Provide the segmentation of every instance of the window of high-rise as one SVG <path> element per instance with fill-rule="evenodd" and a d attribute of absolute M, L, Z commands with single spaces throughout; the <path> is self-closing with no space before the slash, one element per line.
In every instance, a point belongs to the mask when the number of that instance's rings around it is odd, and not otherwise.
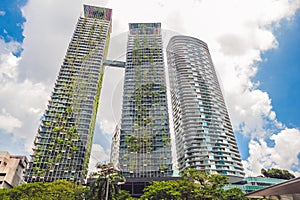
<path fill-rule="evenodd" d="M 129 30 L 126 59 L 124 87 L 121 125 L 121 129 L 119 134 L 119 138 L 113 141 L 120 142 L 118 155 L 111 155 L 118 157 L 118 164 L 122 174 L 128 177 L 166 177 L 172 175 L 172 166 L 170 137 L 168 117 L 166 89 L 162 42 L 161 27 L 161 23 L 130 23 Z"/>
<path fill-rule="evenodd" d="M 53 181 L 59 179 L 65 179 L 80 183 L 84 182 L 86 178 L 90 155 L 98 103 L 103 80 L 104 68 L 102 65 L 107 53 L 111 27 L 111 9 L 97 7 L 84 5 L 84 16 L 79 18 L 74 32 L 62 65 L 59 72 L 48 106 L 44 114 L 37 134 L 34 140 L 34 145 L 32 157 L 25 178 L 27 182 L 44 181 Z"/>
<path fill-rule="evenodd" d="M 177 157 L 179 169 L 181 171 L 188 167 L 191 167 L 211 173 L 217 173 L 228 176 L 232 180 L 243 177 L 244 173 L 234 134 L 214 67 L 208 48 L 206 43 L 196 38 L 185 36 L 175 36 L 171 38 L 167 47 L 167 53 L 171 92 L 171 96 L 175 137 Z"/>

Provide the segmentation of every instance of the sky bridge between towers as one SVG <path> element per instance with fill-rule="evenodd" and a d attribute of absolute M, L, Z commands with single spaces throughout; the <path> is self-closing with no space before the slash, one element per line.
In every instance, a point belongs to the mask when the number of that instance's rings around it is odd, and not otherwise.
<path fill-rule="evenodd" d="M 103 64 L 103 65 L 112 67 L 125 68 L 125 64 L 126 62 L 114 60 L 105 60 Z"/>

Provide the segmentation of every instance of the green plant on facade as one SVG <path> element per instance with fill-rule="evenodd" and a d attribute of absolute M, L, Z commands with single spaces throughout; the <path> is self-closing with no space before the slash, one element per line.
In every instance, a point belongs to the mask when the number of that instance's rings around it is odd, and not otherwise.
<path fill-rule="evenodd" d="M 135 116 L 132 128 L 132 134 L 125 136 L 125 143 L 129 153 L 129 170 L 134 172 L 139 162 L 143 162 L 145 168 L 152 160 L 150 152 L 160 147 L 166 147 L 169 143 L 168 131 L 162 129 L 161 132 L 153 134 L 152 126 L 154 118 L 153 113 L 155 113 L 156 105 L 160 105 L 160 96 L 162 92 L 165 93 L 165 88 L 160 85 L 154 77 L 157 77 L 156 68 L 156 63 L 159 52 L 157 46 L 153 47 L 153 42 L 151 38 L 151 44 L 148 43 L 148 38 L 144 36 L 138 36 L 133 39 L 134 46 L 131 52 L 132 65 L 134 66 L 135 82 L 134 89 L 132 94 L 133 110 Z M 137 161 L 138 157 L 138 153 L 143 153 L 143 161 Z M 161 160 L 165 161 L 161 164 L 168 170 L 168 166 L 164 164 L 167 161 Z M 159 171 L 165 171 L 164 169 Z"/>
<path fill-rule="evenodd" d="M 59 137 L 57 139 L 57 144 L 63 144 L 64 143 L 64 139 L 63 139 Z"/>
<path fill-rule="evenodd" d="M 138 152 L 140 149 L 140 144 L 138 140 L 138 137 L 136 136 L 130 135 L 132 136 L 125 136 L 125 141 L 128 147 L 130 152 Z"/>
<path fill-rule="evenodd" d="M 50 121 L 46 121 L 45 124 L 47 126 L 51 126 L 51 122 Z"/>
<path fill-rule="evenodd" d="M 163 171 L 161 172 L 168 170 L 168 166 L 164 165 L 164 166 L 159 167 L 159 171 Z"/>
<path fill-rule="evenodd" d="M 90 51 L 84 55 L 78 54 L 80 42 L 86 40 L 81 33 L 77 37 L 74 37 L 71 44 L 75 53 L 67 54 L 64 63 L 68 64 L 70 72 L 69 77 L 56 85 L 60 84 L 60 88 L 56 86 L 54 93 L 56 97 L 51 104 L 51 108 L 48 112 L 48 116 L 52 116 L 52 122 L 46 121 L 44 123 L 44 127 L 52 134 L 49 134 L 47 149 L 43 150 L 35 150 L 34 154 L 38 156 L 45 155 L 52 155 L 54 159 L 47 159 L 45 162 L 48 169 L 53 168 L 55 162 L 60 163 L 63 159 L 67 158 L 71 161 L 76 155 L 78 151 L 82 151 L 84 147 L 80 134 L 78 132 L 78 125 L 79 117 L 77 113 L 80 113 L 82 103 L 87 100 L 87 93 L 85 88 L 91 81 L 95 79 L 95 76 L 89 76 L 88 80 L 84 80 L 80 75 L 85 73 L 89 73 L 88 68 L 84 67 L 79 68 L 78 63 L 83 64 L 93 58 L 94 54 L 101 50 L 98 46 L 103 43 L 104 36 L 100 36 L 104 26 L 103 23 L 98 24 L 94 23 L 91 27 L 89 35 Z M 87 168 L 90 155 L 92 139 L 92 134 L 94 130 L 97 107 L 99 103 L 99 98 L 103 79 L 104 69 L 102 66 L 98 84 L 96 97 L 94 101 L 94 107 L 89 132 L 90 132 L 86 146 L 88 147 L 86 155 L 84 159 L 84 167 Z M 38 168 L 42 166 L 42 163 L 38 162 L 38 159 L 34 159 L 33 165 Z M 87 20 L 85 18 L 79 32 L 83 32 L 83 30 L 87 24 Z M 109 39 L 106 39 L 104 54 L 107 55 Z M 96 35 L 95 30 L 99 28 L 101 25 L 101 31 Z M 35 143 L 39 142 L 39 138 L 35 138 Z"/>

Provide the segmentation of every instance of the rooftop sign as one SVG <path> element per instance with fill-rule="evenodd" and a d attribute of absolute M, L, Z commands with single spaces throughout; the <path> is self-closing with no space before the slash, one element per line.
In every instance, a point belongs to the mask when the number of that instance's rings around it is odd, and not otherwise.
<path fill-rule="evenodd" d="M 112 11 L 112 9 L 99 7 L 92 6 L 88 5 L 84 5 L 84 16 L 90 18 L 95 18 L 111 21 Z"/>
<path fill-rule="evenodd" d="M 161 23 L 130 23 L 129 26 L 130 31 L 131 29 L 146 28 L 159 28 L 161 27 Z"/>

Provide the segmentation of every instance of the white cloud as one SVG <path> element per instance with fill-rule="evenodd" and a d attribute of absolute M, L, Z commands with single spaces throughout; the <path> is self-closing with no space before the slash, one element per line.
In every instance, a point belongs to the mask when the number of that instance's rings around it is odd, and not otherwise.
<path fill-rule="evenodd" d="M 250 81 L 257 71 L 256 62 L 261 60 L 260 53 L 278 46 L 272 27 L 279 24 L 280 19 L 291 18 L 300 6 L 298 0 L 291 1 L 281 0 L 247 0 L 243 1 L 231 0 L 188 0 L 184 2 L 171 0 L 159 0 L 149 1 L 131 0 L 125 1 L 115 0 L 99 2 L 95 0 L 85 1 L 63 0 L 59 1 L 45 0 L 29 0 L 22 11 L 26 21 L 23 26 L 25 39 L 22 45 L 22 59 L 16 57 L 11 53 L 21 46 L 17 43 L 6 44 L 0 39 L 0 80 L 3 85 L 0 89 L 0 106 L 4 108 L 7 115 L 21 122 L 5 129 L 12 131 L 15 137 L 27 137 L 27 146 L 29 147 L 37 130 L 39 119 L 45 107 L 72 34 L 77 20 L 82 11 L 82 3 L 109 7 L 113 9 L 113 29 L 110 50 L 111 59 L 124 58 L 125 43 L 119 41 L 126 40 L 129 22 L 162 22 L 162 26 L 165 32 L 177 32 L 199 38 L 208 43 L 211 54 L 223 86 L 224 94 L 233 124 L 236 130 L 241 129 L 247 136 L 261 138 L 271 134 L 264 128 L 267 123 L 272 123 L 279 128 L 284 125 L 277 121 L 276 114 L 272 109 L 272 103 L 268 94 L 256 88 L 257 84 Z M 120 117 L 122 81 L 123 76 L 121 71 L 107 70 L 105 82 L 105 87 L 103 87 L 97 122 L 100 123 L 104 133 L 111 134 Z M 259 144 L 253 140 L 249 145 L 251 150 L 255 147 L 272 152 L 261 139 Z M 100 160 L 105 160 L 107 150 L 96 146 L 102 152 Z M 257 164 L 251 155 L 247 161 L 248 165 Z M 283 137 L 273 137 L 278 146 Z M 267 154 L 259 154 L 262 159 L 267 159 Z M 276 157 L 272 157 L 277 164 L 281 161 Z M 269 164 L 266 160 L 263 165 Z M 291 167 L 290 163 L 285 167 Z M 251 170 L 256 171 L 255 166 Z"/>
<path fill-rule="evenodd" d="M 1 85 L 0 90 L 0 106 L 2 110 L 0 114 L 0 128 L 4 130 L 7 133 L 12 133 L 16 141 L 17 139 L 27 138 L 26 149 L 22 146 L 23 150 L 29 152 L 32 141 L 36 131 L 39 118 L 42 112 L 42 108 L 44 108 L 49 95 L 49 91 L 45 91 L 44 85 L 40 83 L 33 83 L 27 79 L 23 81 L 18 81 L 19 62 L 22 59 L 13 55 L 13 52 L 19 51 L 21 44 L 13 41 L 6 44 L 1 38 L 0 41 L 0 81 Z"/>
<path fill-rule="evenodd" d="M 112 135 L 114 130 L 116 126 L 120 121 L 121 107 L 122 94 L 123 82 L 123 77 L 124 69 L 112 68 L 106 68 L 105 73 L 103 84 L 106 86 L 102 88 L 100 101 L 100 105 L 98 110 L 98 114 L 97 118 L 101 128 L 102 129 L 104 134 Z"/>
<path fill-rule="evenodd" d="M 7 83 L 0 88 L 0 94 L 1 98 L 0 100 L 0 104 L 5 108 L 6 112 L 18 119 L 22 125 L 16 126 L 12 133 L 16 139 L 26 138 L 27 140 L 25 152 L 29 152 L 32 145 L 33 138 L 36 133 L 38 127 L 39 119 L 41 116 L 46 103 L 49 97 L 49 91 L 45 90 L 45 86 L 39 83 L 35 84 L 28 80 L 26 80 L 22 82 L 13 82 Z M 9 132 L 13 130 L 7 130 Z"/>
<path fill-rule="evenodd" d="M 249 146 L 249 151 L 250 155 L 248 159 L 244 161 L 245 172 L 248 176 L 255 175 L 259 175 L 262 168 L 277 168 L 290 170 L 293 173 L 298 176 L 300 176 L 299 170 L 300 162 L 297 156 L 299 155 L 300 151 L 300 140 L 297 139 L 300 137 L 300 129 L 290 129 L 286 128 L 276 135 L 273 135 L 269 138 L 274 141 L 274 146 L 268 146 L 266 141 L 262 139 L 258 141 L 251 140 Z"/>
<path fill-rule="evenodd" d="M 6 12 L 4 11 L 0 11 L 0 16 L 5 16 Z"/>
<path fill-rule="evenodd" d="M 10 81 L 15 81 L 17 74 L 17 67 L 19 63 L 20 59 L 12 54 L 20 49 L 21 44 L 18 43 L 13 41 L 8 43 L 4 43 L 6 42 L 0 37 L 0 83 L 3 84 Z"/>
<path fill-rule="evenodd" d="M 12 53 L 8 53 L 10 54 L 4 54 L 0 55 L 0 60 L 1 64 L 0 69 L 0 78 L 1 82 L 2 82 L 8 81 L 15 78 L 17 74 L 16 66 L 17 66 L 20 59 L 21 58 L 14 57 Z"/>
<path fill-rule="evenodd" d="M 199 38 L 207 42 L 211 51 L 212 57 L 224 87 L 224 93 L 234 126 L 237 130 L 241 128 L 246 135 L 253 137 L 261 136 L 265 137 L 264 126 L 270 121 L 277 126 L 281 125 L 276 120 L 276 113 L 272 110 L 271 99 L 267 93 L 257 89 L 257 84 L 252 82 L 251 78 L 255 76 L 257 69 L 256 62 L 261 60 L 260 53 L 269 49 L 276 48 L 278 44 L 271 28 L 273 24 L 278 24 L 280 19 L 291 17 L 299 6 L 296 1 L 282 1 L 260 0 L 238 1 L 232 0 L 222 1 L 218 0 L 200 1 L 185 1 L 184 5 L 179 1 L 168 0 L 164 1 L 154 1 L 148 2 L 132 0 L 126 2 L 114 1 L 109 1 L 108 6 L 113 8 L 113 36 L 128 30 L 127 24 L 130 22 L 138 22 L 142 21 L 149 22 L 157 21 L 162 22 L 162 27 L 166 30 L 170 29 Z M 117 49 L 117 46 L 111 45 L 111 49 Z"/>
<path fill-rule="evenodd" d="M 91 155 L 89 165 L 89 172 L 94 172 L 96 171 L 96 167 L 95 167 L 97 163 L 100 163 L 109 162 L 109 156 L 110 158 L 109 151 L 104 149 L 101 145 L 97 144 L 93 144 L 92 147 Z"/>
<path fill-rule="evenodd" d="M 252 137 L 264 137 L 264 126 L 266 122 L 265 118 L 269 118 L 269 119 L 274 121 L 274 113 L 272 110 L 271 101 L 267 93 L 260 90 L 255 90 L 249 91 L 251 90 L 237 91 L 232 91 L 228 94 L 232 95 L 230 101 L 228 101 L 228 105 L 231 107 L 232 121 L 235 126 L 235 130 L 240 130 L 245 134 Z"/>
<path fill-rule="evenodd" d="M 20 74 L 19 78 L 22 79 L 26 78 L 31 80 L 34 82 L 42 82 L 50 85 L 47 87 L 52 87 L 56 77 L 69 43 L 78 18 L 79 18 L 82 9 L 80 1 L 63 0 L 58 2 L 50 0 L 41 1 L 35 0 L 31 0 L 23 7 L 22 12 L 27 21 L 24 24 L 24 29 L 23 34 L 25 38 L 23 44 L 22 60 L 20 63 Z"/>
<path fill-rule="evenodd" d="M 185 2 L 169 0 L 163 1 L 154 1 L 148 2 L 131 0 L 125 2 L 115 1 L 111 1 L 107 4 L 113 8 L 114 14 L 113 34 L 116 35 L 127 30 L 127 23 L 132 22 L 143 21 L 147 22 L 158 21 L 162 22 L 162 27 L 166 30 L 171 29 L 204 40 L 209 46 L 211 54 L 223 86 L 224 94 L 230 113 L 235 130 L 239 130 L 249 137 L 254 138 L 262 138 L 267 137 L 272 134 L 278 129 L 282 128 L 282 124 L 276 120 L 276 114 L 272 109 L 272 102 L 267 92 L 257 89 L 258 83 L 254 83 L 251 79 L 255 76 L 258 68 L 255 63 L 261 61 L 261 53 L 267 50 L 278 47 L 278 43 L 273 33 L 274 24 L 278 26 L 280 20 L 292 17 L 297 9 L 300 8 L 299 1 L 288 1 L 256 0 L 240 1 L 232 0 L 222 1 L 218 0 L 186 1 Z M 268 126 L 276 129 L 274 130 L 269 130 L 265 128 Z M 136 6 L 126 6 L 126 4 Z M 266 155 L 261 155 L 263 159 Z M 116 48 L 114 45 L 110 48 Z"/>
<path fill-rule="evenodd" d="M 16 128 L 20 128 L 22 126 L 22 122 L 18 119 L 14 117 L 10 114 L 4 109 L 3 108 L 0 114 L 0 129 L 4 129 L 6 132 L 10 132 L 14 130 Z"/>
<path fill-rule="evenodd" d="M 104 119 L 100 121 L 100 127 L 102 131 L 103 129 L 104 134 L 108 134 L 110 135 L 112 134 L 112 130 L 113 130 L 117 123 L 118 122 L 114 122 L 111 120 L 109 121 L 105 119 Z M 104 118 L 103 116 L 102 118 Z"/>

